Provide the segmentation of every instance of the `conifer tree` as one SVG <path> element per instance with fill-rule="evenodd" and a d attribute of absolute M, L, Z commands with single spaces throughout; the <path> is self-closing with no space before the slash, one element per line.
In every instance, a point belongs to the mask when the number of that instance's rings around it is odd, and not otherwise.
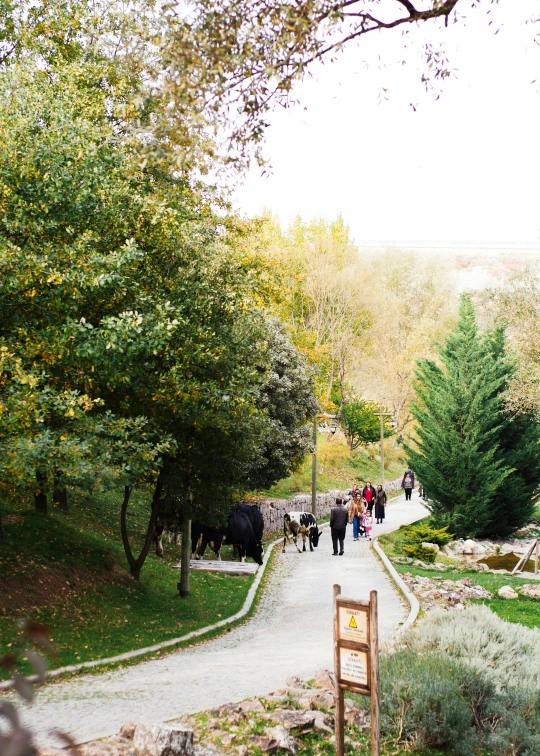
<path fill-rule="evenodd" d="M 440 366 L 430 360 L 420 361 L 417 371 L 417 401 L 412 412 L 418 424 L 418 442 L 415 448 L 407 447 L 410 464 L 425 487 L 429 497 L 432 512 L 438 525 L 448 525 L 458 536 L 476 536 L 495 532 L 501 515 L 493 507 L 513 472 L 499 445 L 505 422 L 503 410 L 503 395 L 509 372 L 504 370 L 500 355 L 495 356 L 492 344 L 478 334 L 474 309 L 470 298 L 464 294 L 461 301 L 458 324 L 439 351 Z"/>
<path fill-rule="evenodd" d="M 534 497 L 540 483 L 540 427 L 534 415 L 530 413 L 519 413 L 511 409 L 504 400 L 501 407 L 501 419 L 499 435 L 500 452 L 506 464 L 512 471 L 504 481 L 491 505 L 491 520 L 485 531 L 486 536 L 506 536 L 529 522 L 533 514 L 535 504 Z M 485 346 L 495 362 L 496 369 L 504 379 L 503 390 L 507 391 L 509 381 L 515 376 L 516 366 L 514 361 L 510 360 L 505 350 L 506 341 L 503 328 L 499 329 L 485 336 Z"/>

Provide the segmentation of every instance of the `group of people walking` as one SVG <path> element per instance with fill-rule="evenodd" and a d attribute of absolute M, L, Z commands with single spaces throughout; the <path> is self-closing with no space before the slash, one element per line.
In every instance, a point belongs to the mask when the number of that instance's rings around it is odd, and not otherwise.
<path fill-rule="evenodd" d="M 343 498 L 336 499 L 336 506 L 331 509 L 330 524 L 334 555 L 344 555 L 344 542 L 347 524 L 353 524 L 353 540 L 358 541 L 361 536 L 371 541 L 374 519 L 378 525 L 384 521 L 387 499 L 386 493 L 380 484 L 374 488 L 369 480 L 362 490 L 355 484 L 349 493 L 349 500 L 346 507 Z"/>
<path fill-rule="evenodd" d="M 344 542 L 347 524 L 353 524 L 353 540 L 357 541 L 362 537 L 371 540 L 374 522 L 381 525 L 384 521 L 387 502 L 387 495 L 380 483 L 374 488 L 369 480 L 361 490 L 356 483 L 349 492 L 349 499 L 337 498 L 335 506 L 331 509 L 330 524 L 333 548 L 333 555 L 344 555 Z M 405 493 L 406 501 L 410 501 L 415 484 L 414 473 L 409 469 L 403 474 L 402 487 Z"/>

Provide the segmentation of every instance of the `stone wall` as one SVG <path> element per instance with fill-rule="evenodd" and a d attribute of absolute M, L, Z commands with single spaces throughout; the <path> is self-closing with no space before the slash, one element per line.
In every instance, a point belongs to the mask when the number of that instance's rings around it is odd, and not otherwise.
<path fill-rule="evenodd" d="M 300 511 L 311 512 L 311 494 L 299 494 L 288 500 L 279 499 L 275 500 L 266 499 L 258 501 L 249 502 L 259 508 L 263 516 L 266 532 L 282 531 L 284 514 L 291 511 Z M 339 496 L 347 498 L 348 491 L 331 490 L 323 494 L 317 494 L 317 520 L 330 515 L 330 510 Z M 385 483 L 385 490 L 389 491 L 401 488 L 401 478 Z"/>

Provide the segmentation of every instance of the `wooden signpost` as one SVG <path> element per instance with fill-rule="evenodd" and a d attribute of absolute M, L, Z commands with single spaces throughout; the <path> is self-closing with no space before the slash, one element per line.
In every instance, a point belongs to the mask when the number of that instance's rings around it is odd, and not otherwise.
<path fill-rule="evenodd" d="M 378 628 L 377 591 L 371 591 L 369 601 L 353 600 L 342 597 L 340 585 L 334 585 L 334 658 L 336 695 L 335 727 L 336 745 L 336 756 L 344 756 L 344 690 L 371 696 L 371 730 L 372 756 L 379 756 L 380 734 L 379 699 Z"/>

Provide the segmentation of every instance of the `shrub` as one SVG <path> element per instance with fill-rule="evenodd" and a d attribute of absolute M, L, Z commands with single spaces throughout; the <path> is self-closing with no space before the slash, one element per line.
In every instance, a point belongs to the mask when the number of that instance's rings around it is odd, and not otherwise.
<path fill-rule="evenodd" d="M 540 752 L 540 632 L 505 622 L 484 606 L 474 606 L 460 612 L 434 614 L 406 636 L 401 647 L 381 658 L 381 723 L 384 734 L 411 748 L 438 747 L 458 756 L 484 749 L 496 756 L 537 756 Z"/>
<path fill-rule="evenodd" d="M 454 536 L 448 532 L 448 527 L 439 528 L 439 529 L 433 527 L 427 523 L 421 522 L 417 524 L 403 527 L 402 531 L 407 541 L 414 544 L 415 543 L 429 542 L 442 546 L 453 540 Z"/>
<path fill-rule="evenodd" d="M 452 748 L 456 756 L 469 756 L 480 742 L 475 729 L 473 711 L 463 692 L 461 682 L 464 677 L 464 665 L 440 654 L 433 653 L 420 656 L 410 649 L 402 649 L 381 659 L 381 727 L 384 734 L 415 749 L 421 749 L 431 747 Z"/>
<path fill-rule="evenodd" d="M 427 563 L 434 563 L 438 552 L 433 548 L 425 546 L 421 544 L 415 544 L 413 545 L 405 545 L 403 549 L 405 553 L 412 557 L 423 561 Z"/>

